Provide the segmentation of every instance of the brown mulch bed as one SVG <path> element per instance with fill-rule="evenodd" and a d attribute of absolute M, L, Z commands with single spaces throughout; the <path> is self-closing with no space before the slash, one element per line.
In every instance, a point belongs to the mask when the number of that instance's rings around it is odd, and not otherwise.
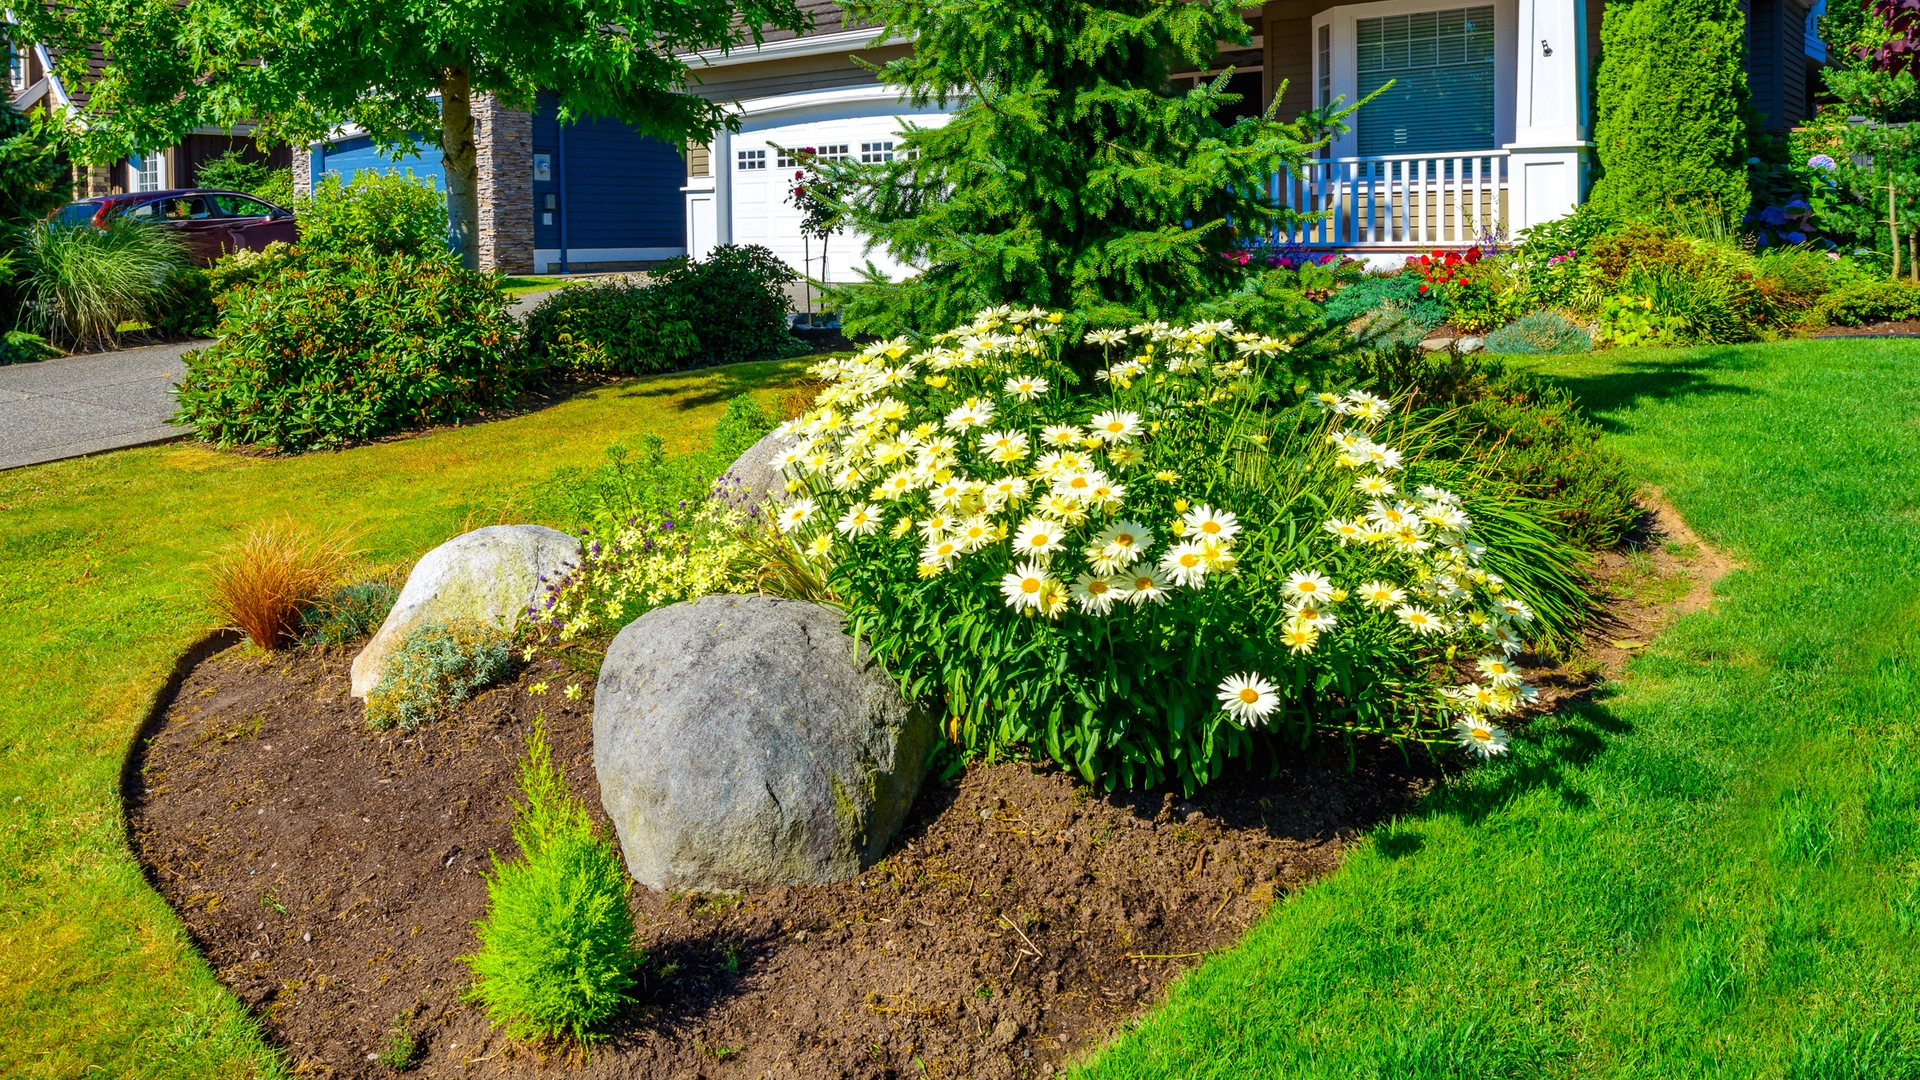
<path fill-rule="evenodd" d="M 255 1009 L 299 1075 L 391 1076 L 375 1059 L 398 1023 L 418 1039 L 418 1075 L 709 1078 L 1025 1077 L 1050 1075 L 1144 1011 L 1180 972 L 1236 940 L 1279 897 L 1330 871 L 1366 827 L 1406 808 L 1437 774 L 1392 750 L 1363 751 L 1351 772 L 1338 748 L 1320 747 L 1287 763 L 1275 778 L 1230 778 L 1188 802 L 1166 792 L 1101 795 L 1054 769 L 1022 763 L 975 765 L 950 782 L 931 777 L 887 859 L 852 883 L 749 891 L 738 897 L 634 891 L 633 905 L 647 957 L 639 1000 L 584 1062 L 509 1042 L 462 1000 L 491 851 L 509 856 L 514 770 L 533 718 L 541 713 L 571 784 L 605 827 L 591 761 L 591 678 L 546 660 L 467 705 L 451 720 L 412 732 L 370 732 L 347 688 L 352 649 L 298 650 L 268 658 L 235 647 L 191 667 L 130 761 L 128 811 L 134 852 L 228 985 Z M 1614 595 L 1582 658 L 1531 672 L 1547 709 L 1584 694 L 1602 672 L 1615 670 L 1677 614 L 1703 605 L 1729 561 L 1706 548 L 1653 493 L 1637 554 L 1605 553 L 1598 569 Z"/>
<path fill-rule="evenodd" d="M 1817 333 L 1816 338 L 1873 337 L 1920 337 L 1920 320 L 1906 320 L 1895 322 L 1885 322 L 1861 326 L 1849 327 L 1839 326 L 1829 327 Z"/>
<path fill-rule="evenodd" d="M 1056 770 L 1016 762 L 973 767 L 951 782 L 930 781 L 888 859 L 851 884 L 752 891 L 740 897 L 660 894 L 635 886 L 634 906 L 647 953 L 642 1001 L 569 1077 L 842 1077 L 923 1076 L 1043 1076 L 1139 1012 L 1200 955 L 1230 944 L 1280 895 L 1331 870 L 1360 829 L 1405 806 L 1426 781 L 1391 751 L 1364 757 L 1350 774 L 1343 754 L 1293 763 L 1276 778 L 1223 782 L 1189 803 L 1163 792 L 1100 796 Z M 541 711 L 572 786 L 600 817 L 591 753 L 591 693 L 569 702 L 562 691 L 571 673 L 546 661 L 468 704 L 453 720 L 408 733 L 369 732 L 347 690 L 351 649 L 297 650 L 270 659 L 235 647 L 192 669 L 144 748 L 129 814 L 136 853 L 227 984 L 260 1014 L 298 1072 L 342 1076 L 390 1076 L 375 1060 L 397 1019 L 421 1040 L 421 1075 L 521 1076 L 539 1056 L 491 1031 L 477 1008 L 461 1003 L 491 851 L 509 855 L 514 769 L 532 719 Z"/>

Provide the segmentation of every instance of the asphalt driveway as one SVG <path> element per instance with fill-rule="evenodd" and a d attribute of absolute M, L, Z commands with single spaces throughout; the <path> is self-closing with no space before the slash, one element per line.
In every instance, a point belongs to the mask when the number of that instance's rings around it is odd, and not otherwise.
<path fill-rule="evenodd" d="M 208 342 L 190 341 L 0 367 L 0 470 L 179 438 L 188 432 L 165 423 L 176 407 L 170 391 L 185 369 L 181 355 Z"/>

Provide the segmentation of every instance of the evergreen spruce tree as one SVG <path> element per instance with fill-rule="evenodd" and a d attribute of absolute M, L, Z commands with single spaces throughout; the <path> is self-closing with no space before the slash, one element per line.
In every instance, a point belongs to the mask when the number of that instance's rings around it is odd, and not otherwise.
<path fill-rule="evenodd" d="M 1247 271 L 1226 255 L 1290 219 L 1263 202 L 1272 173 L 1311 154 L 1334 116 L 1315 111 L 1292 123 L 1275 122 L 1271 102 L 1264 116 L 1223 125 L 1217 110 L 1239 100 L 1218 80 L 1181 94 L 1169 89 L 1168 62 L 1210 63 L 1220 42 L 1247 42 L 1240 4 L 1225 0 L 853 0 L 849 14 L 915 41 L 912 54 L 874 70 L 913 103 L 959 106 L 944 127 L 910 127 L 890 164 L 820 163 L 854 194 L 844 201 L 849 223 L 899 260 L 925 271 L 902 283 L 888 283 L 874 275 L 834 291 L 848 329 L 877 333 L 944 329 L 992 303 L 1039 305 L 1105 321 L 1174 317 L 1240 286 Z"/>
<path fill-rule="evenodd" d="M 1736 0 L 1638 0 L 1629 6 L 1608 5 L 1602 31 L 1602 59 L 1596 82 L 1595 144 L 1602 172 L 1589 198 L 1596 207 L 1623 219 L 1655 215 L 1680 206 L 1722 210 L 1732 221 L 1740 222 L 1750 202 L 1746 176 L 1751 108 L 1744 70 L 1744 19 Z"/>

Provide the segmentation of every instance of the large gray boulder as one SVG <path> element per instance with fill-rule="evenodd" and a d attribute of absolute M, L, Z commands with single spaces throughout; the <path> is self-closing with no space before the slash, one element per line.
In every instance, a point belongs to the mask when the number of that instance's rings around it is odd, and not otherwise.
<path fill-rule="evenodd" d="M 581 542 L 564 532 L 537 525 L 491 526 L 463 534 L 430 551 L 418 561 L 380 630 L 352 661 L 351 695 L 362 698 L 380 681 L 386 659 L 412 629 L 425 622 L 479 621 L 510 632 L 543 590 L 543 580 L 581 562 Z"/>
<path fill-rule="evenodd" d="M 599 674 L 594 713 L 594 760 L 603 803 L 618 833 L 630 872 L 642 883 L 657 890 L 731 891 L 754 886 L 848 880 L 879 859 L 912 805 L 938 730 L 933 714 L 904 700 L 896 684 L 845 634 L 840 614 L 806 602 L 755 596 L 717 595 L 653 610 L 626 627 L 613 641 Z"/>
<path fill-rule="evenodd" d="M 798 441 L 794 436 L 769 433 L 741 454 L 716 482 L 729 500 L 742 507 L 756 506 L 770 499 L 778 504 L 789 498 L 785 479 L 777 460 L 797 445 Z"/>

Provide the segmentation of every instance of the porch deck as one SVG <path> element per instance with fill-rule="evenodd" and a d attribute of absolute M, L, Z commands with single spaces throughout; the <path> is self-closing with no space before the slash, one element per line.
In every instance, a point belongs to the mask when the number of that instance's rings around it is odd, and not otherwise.
<path fill-rule="evenodd" d="M 1273 177 L 1269 196 L 1273 204 L 1316 217 L 1275 233 L 1272 243 L 1289 246 L 1389 253 L 1464 246 L 1492 236 L 1509 237 L 1509 153 L 1503 149 L 1477 151 L 1322 158 Z"/>

